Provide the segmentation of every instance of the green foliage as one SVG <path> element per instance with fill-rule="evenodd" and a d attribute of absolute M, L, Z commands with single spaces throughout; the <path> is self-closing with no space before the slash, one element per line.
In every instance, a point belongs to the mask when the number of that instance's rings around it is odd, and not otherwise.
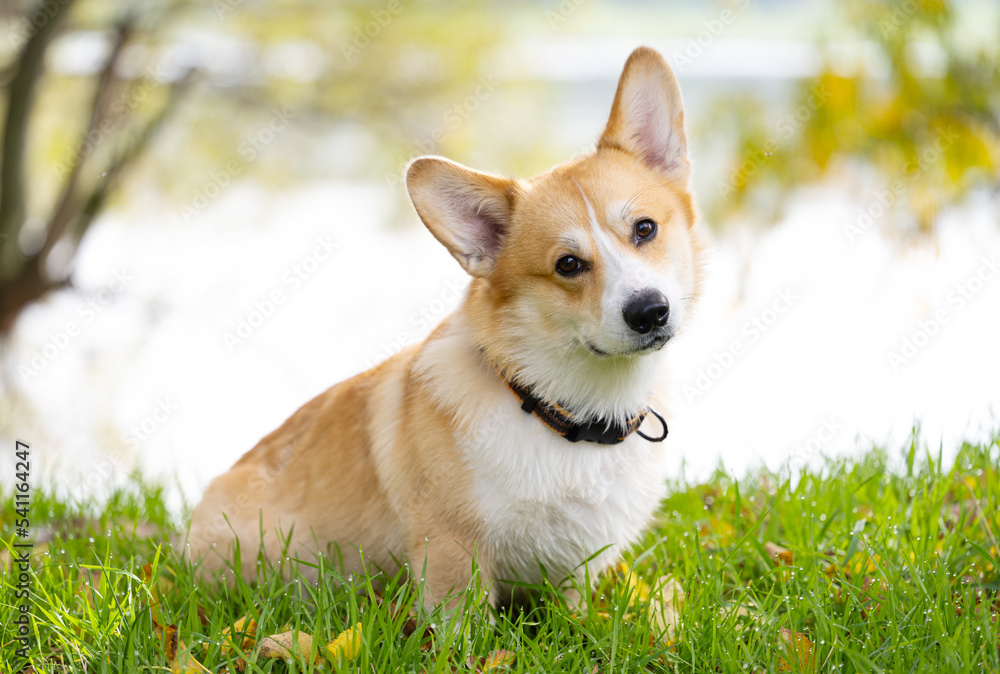
<path fill-rule="evenodd" d="M 994 506 L 1000 498 L 1000 435 L 985 445 L 964 445 L 951 468 L 913 442 L 896 462 L 876 448 L 854 460 L 830 460 L 821 471 L 806 469 L 794 475 L 761 472 L 737 482 L 721 472 L 703 484 L 675 484 L 648 538 L 634 548 L 629 575 L 606 575 L 580 610 L 571 609 L 554 589 L 544 586 L 534 604 L 488 618 L 478 584 L 458 598 L 465 618 L 460 629 L 447 629 L 444 613 L 421 611 L 421 585 L 405 575 L 343 578 L 332 568 L 320 568 L 318 585 L 263 563 L 256 582 L 198 583 L 188 562 L 162 542 L 179 533 L 158 490 L 138 482 L 117 493 L 108 505 L 66 503 L 41 489 L 33 495 L 33 525 L 53 538 L 35 547 L 30 573 L 33 596 L 32 663 L 36 671 L 117 672 L 169 669 L 163 626 L 175 626 L 182 647 L 210 671 L 238 671 L 241 652 L 230 644 L 239 617 L 256 620 L 256 646 L 250 639 L 245 671 L 272 672 L 327 670 L 429 672 L 485 670 L 487 654 L 510 650 L 514 658 L 497 671 L 745 672 L 798 671 L 835 672 L 996 671 L 999 665 L 998 514 Z M 351 661 L 314 666 L 301 657 L 274 661 L 261 655 L 260 637 L 293 629 L 312 636 L 316 653 L 334 636 L 360 622 L 361 648 Z M 664 575 L 677 579 L 687 592 L 677 633 L 667 639 L 650 614 Z M 0 576 L 0 625 L 9 626 L 16 607 L 11 597 L 14 575 Z M 2 505 L 3 540 L 13 537 L 13 499 L 7 494 Z M 20 668 L 9 634 L 0 637 L 0 661 Z M 376 600 L 375 582 L 383 583 L 382 600 Z"/>
<path fill-rule="evenodd" d="M 930 231 L 939 209 L 960 199 L 977 185 L 997 186 L 1000 176 L 1000 72 L 996 43 L 971 47 L 964 32 L 957 25 L 957 10 L 946 0 L 848 0 L 840 5 L 847 21 L 875 49 L 855 67 L 844 63 L 844 54 L 830 48 L 822 73 L 800 85 L 792 110 L 777 116 L 758 102 L 735 106 L 728 100 L 729 119 L 739 130 L 738 152 L 717 186 L 721 197 L 715 215 L 719 218 L 759 208 L 773 213 L 795 187 L 830 176 L 840 176 L 867 166 L 876 169 L 883 182 L 876 186 L 890 190 L 891 202 L 913 215 L 920 230 Z"/>
<path fill-rule="evenodd" d="M 192 11 L 185 18 L 186 24 L 205 24 L 218 39 L 244 46 L 243 73 L 225 86 L 210 80 L 190 109 L 176 140 L 188 151 L 181 160 L 191 171 L 165 180 L 158 175 L 158 186 L 175 199 L 188 202 L 195 191 L 232 160 L 240 163 L 242 179 L 251 174 L 269 185 L 283 186 L 314 178 L 390 178 L 398 181 L 404 162 L 419 153 L 451 151 L 462 136 L 453 133 L 429 146 L 426 142 L 441 124 L 443 112 L 472 93 L 482 75 L 481 55 L 503 37 L 498 28 L 502 7 L 482 2 L 463 3 L 457 6 L 384 0 L 356 0 L 334 3 L 302 2 L 222 2 Z M 275 140 L 283 149 L 264 147 L 252 156 L 244 151 L 246 141 L 267 126 L 277 110 L 286 110 L 295 120 L 292 129 Z M 169 149 L 171 160 L 177 160 L 175 148 Z M 256 160 L 266 152 L 268 161 Z M 316 146 L 329 145 L 323 153 Z"/>

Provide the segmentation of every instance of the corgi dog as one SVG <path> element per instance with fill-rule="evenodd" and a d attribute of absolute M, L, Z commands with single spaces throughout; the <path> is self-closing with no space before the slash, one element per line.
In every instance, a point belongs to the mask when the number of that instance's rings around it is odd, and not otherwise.
<path fill-rule="evenodd" d="M 406 187 L 420 220 L 472 278 L 462 304 L 423 341 L 315 397 L 211 483 L 192 517 L 186 546 L 204 575 L 232 568 L 251 580 L 257 573 L 257 557 L 301 559 L 311 564 L 323 554 L 350 573 L 371 569 L 423 568 L 426 603 L 436 605 L 465 590 L 477 572 L 488 582 L 490 600 L 497 605 L 522 583 L 577 582 L 597 576 L 645 531 L 665 493 L 667 472 L 666 345 L 687 324 L 700 292 L 704 242 L 689 186 L 690 171 L 680 91 L 674 75 L 660 53 L 644 46 L 633 51 L 624 66 L 606 126 L 594 151 L 527 180 L 479 172 L 439 156 L 417 157 L 406 168 Z M 305 575 L 315 577 L 315 566 L 302 565 Z M 240 563 L 233 567 L 237 539 Z"/>

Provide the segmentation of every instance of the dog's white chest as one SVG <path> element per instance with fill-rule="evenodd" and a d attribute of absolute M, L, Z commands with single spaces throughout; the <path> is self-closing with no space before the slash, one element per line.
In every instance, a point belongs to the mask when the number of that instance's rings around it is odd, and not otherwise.
<path fill-rule="evenodd" d="M 500 579 L 538 582 L 541 578 L 540 564 L 554 582 L 574 572 L 582 575 L 582 563 L 600 551 L 590 564 L 593 571 L 611 562 L 629 542 L 635 541 L 647 526 L 665 490 L 664 445 L 653 444 L 635 435 L 618 445 L 602 445 L 586 442 L 572 443 L 554 433 L 537 418 L 521 411 L 513 399 L 500 405 L 481 424 L 477 433 L 462 440 L 462 448 L 473 474 L 474 494 L 482 515 L 484 536 L 480 542 L 493 558 Z"/>
<path fill-rule="evenodd" d="M 665 492 L 668 443 L 652 443 L 635 434 L 616 446 L 583 442 L 573 443 L 558 435 L 534 415 L 522 411 L 520 403 L 494 371 L 483 363 L 482 353 L 472 345 L 461 319 L 454 319 L 422 351 L 415 370 L 429 386 L 439 404 L 453 416 L 455 441 L 470 477 L 471 501 L 482 521 L 475 543 L 489 557 L 496 579 L 538 583 L 542 578 L 541 568 L 554 583 L 571 574 L 582 576 L 585 562 L 592 573 L 614 562 L 625 546 L 637 540 L 648 525 Z"/>

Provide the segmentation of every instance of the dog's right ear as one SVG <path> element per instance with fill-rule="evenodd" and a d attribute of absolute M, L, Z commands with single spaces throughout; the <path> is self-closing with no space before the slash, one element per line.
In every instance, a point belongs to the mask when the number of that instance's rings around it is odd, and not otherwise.
<path fill-rule="evenodd" d="M 406 187 L 419 217 L 435 237 L 445 246 L 468 273 L 475 277 L 484 277 L 492 271 L 510 221 L 512 200 L 515 188 L 514 180 L 475 171 L 445 158 L 426 156 L 412 160 L 406 171 Z"/>
<path fill-rule="evenodd" d="M 690 169 L 684 125 L 683 104 L 677 80 L 668 64 L 658 52 L 648 47 L 638 47 L 628 58 L 620 78 L 609 119 L 597 148 L 613 147 L 630 153 L 639 158 L 650 167 L 669 176 L 687 180 Z"/>

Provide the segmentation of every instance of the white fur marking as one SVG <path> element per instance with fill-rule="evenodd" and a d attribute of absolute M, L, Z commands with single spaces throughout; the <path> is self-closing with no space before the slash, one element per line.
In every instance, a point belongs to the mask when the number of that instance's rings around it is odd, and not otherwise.
<path fill-rule="evenodd" d="M 618 558 L 622 550 L 642 534 L 664 494 L 667 465 L 663 445 L 651 444 L 634 435 L 618 446 L 603 446 L 585 442 L 571 443 L 549 429 L 535 416 L 526 413 L 492 369 L 484 365 L 460 314 L 448 319 L 448 329 L 437 334 L 423 349 L 414 365 L 438 403 L 455 414 L 457 443 L 473 476 L 474 492 L 482 520 L 483 535 L 479 542 L 494 560 L 498 579 L 540 582 L 539 563 L 543 565 L 554 583 L 571 574 L 583 578 L 582 563 L 587 557 L 609 546 L 588 565 L 592 576 Z"/>

